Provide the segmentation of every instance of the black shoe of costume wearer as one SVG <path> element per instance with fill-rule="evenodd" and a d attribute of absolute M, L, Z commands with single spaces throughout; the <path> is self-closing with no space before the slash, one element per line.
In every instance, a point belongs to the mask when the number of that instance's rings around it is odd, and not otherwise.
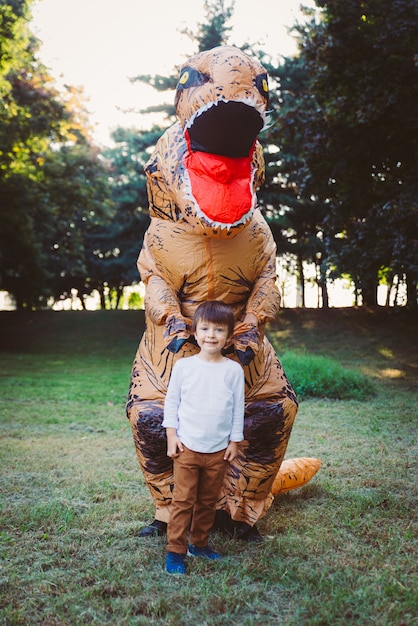
<path fill-rule="evenodd" d="M 215 516 L 214 523 L 212 527 L 212 531 L 219 531 L 228 534 L 232 535 L 233 533 L 232 525 L 233 523 L 229 515 L 223 510 L 216 510 Z"/>
<path fill-rule="evenodd" d="M 137 536 L 141 538 L 146 537 L 153 537 L 162 536 L 166 534 L 167 530 L 167 523 L 154 519 L 154 521 L 149 525 L 141 528 Z"/>
<path fill-rule="evenodd" d="M 235 524 L 228 514 L 223 510 L 217 510 L 215 514 L 215 519 L 213 524 L 212 531 L 218 531 L 226 534 L 232 537 L 234 534 L 234 524 Z"/>
<path fill-rule="evenodd" d="M 256 525 L 252 526 L 244 522 L 236 522 L 235 525 L 235 534 L 236 538 L 242 541 L 249 543 L 261 543 L 264 539 L 257 529 Z"/>
<path fill-rule="evenodd" d="M 214 524 L 212 528 L 213 531 L 219 531 L 243 541 L 250 543 L 261 543 L 263 539 L 256 526 L 251 526 L 244 522 L 236 522 L 223 510 L 216 511 Z"/>

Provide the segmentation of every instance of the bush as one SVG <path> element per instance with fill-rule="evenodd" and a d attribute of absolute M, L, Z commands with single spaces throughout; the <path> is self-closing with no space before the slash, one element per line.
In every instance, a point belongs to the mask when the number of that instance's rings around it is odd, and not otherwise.
<path fill-rule="evenodd" d="M 322 398 L 367 400 L 375 395 L 375 390 L 371 380 L 359 372 L 344 368 L 337 362 L 327 357 L 296 353 L 290 351 L 284 353 L 281 359 L 285 372 L 297 395 L 301 399 L 308 396 Z"/>
<path fill-rule="evenodd" d="M 140 310 L 144 309 L 144 298 L 137 292 L 133 292 L 129 294 L 128 302 L 128 306 L 130 310 Z"/>

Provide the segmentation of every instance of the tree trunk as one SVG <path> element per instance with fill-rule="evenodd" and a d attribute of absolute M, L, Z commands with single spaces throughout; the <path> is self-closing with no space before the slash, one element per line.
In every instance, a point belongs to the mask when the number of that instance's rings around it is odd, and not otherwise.
<path fill-rule="evenodd" d="M 106 310 L 106 303 L 105 299 L 104 288 L 102 284 L 98 289 L 100 297 L 100 301 L 101 307 L 103 310 Z"/>
<path fill-rule="evenodd" d="M 123 287 L 118 287 L 116 291 L 116 296 L 115 309 L 118 309 L 120 304 L 121 299 L 123 294 Z"/>
<path fill-rule="evenodd" d="M 317 263 L 317 281 L 322 301 L 322 308 L 329 309 L 329 298 L 327 286 L 326 268 L 324 272 L 325 263 L 322 259 L 321 261 Z M 319 308 L 319 302 L 318 305 Z"/>
<path fill-rule="evenodd" d="M 398 274 L 396 278 L 397 278 L 396 283 L 392 306 L 396 307 L 398 303 L 399 289 L 401 281 L 399 274 Z"/>
<path fill-rule="evenodd" d="M 361 290 L 363 306 L 377 307 L 377 286 L 378 288 L 377 278 L 373 277 L 369 277 L 366 279 L 361 280 Z"/>
<path fill-rule="evenodd" d="M 417 302 L 417 279 L 416 275 L 412 272 L 407 272 L 406 275 L 407 300 L 407 307 L 416 309 L 418 305 Z"/>
<path fill-rule="evenodd" d="M 297 279 L 298 295 L 300 294 L 299 302 L 296 303 L 298 307 L 305 308 L 305 282 L 304 278 L 303 259 L 301 255 L 297 255 Z"/>
<path fill-rule="evenodd" d="M 322 308 L 327 309 L 329 309 L 329 297 L 326 279 L 321 281 L 321 286 L 322 304 Z"/>
<path fill-rule="evenodd" d="M 388 279 L 388 287 L 386 296 L 385 307 L 390 307 L 390 302 L 392 290 L 393 290 L 395 277 L 393 273 L 390 274 L 390 279 Z"/>
<path fill-rule="evenodd" d="M 359 305 L 360 286 L 358 280 L 355 279 L 353 280 L 354 284 L 354 306 L 359 306 Z"/>

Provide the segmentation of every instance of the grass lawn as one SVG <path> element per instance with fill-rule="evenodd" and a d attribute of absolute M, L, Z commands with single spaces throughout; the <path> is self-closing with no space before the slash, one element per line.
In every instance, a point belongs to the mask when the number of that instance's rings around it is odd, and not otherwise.
<path fill-rule="evenodd" d="M 99 625 L 270 626 L 277 625 L 370 626 L 418 626 L 417 525 L 417 412 L 418 355 L 416 316 L 404 310 L 365 311 L 353 309 L 334 309 L 327 312 L 319 310 L 285 310 L 268 332 L 280 356 L 288 352 L 326 357 L 342 367 L 362 373 L 373 382 L 376 394 L 365 401 L 310 397 L 302 400 L 285 458 L 314 456 L 322 458 L 323 467 L 306 487 L 278 496 L 259 528 L 265 539 L 261 545 L 247 545 L 214 533 L 213 544 L 226 557 L 220 562 L 191 561 L 186 578 L 170 577 L 164 572 L 165 541 L 161 538 L 141 540 L 135 536 L 139 528 L 153 518 L 153 506 L 137 462 L 129 424 L 124 413 L 131 364 L 143 327 L 142 311 L 0 313 L 0 566 L 0 624 L 58 626 Z"/>

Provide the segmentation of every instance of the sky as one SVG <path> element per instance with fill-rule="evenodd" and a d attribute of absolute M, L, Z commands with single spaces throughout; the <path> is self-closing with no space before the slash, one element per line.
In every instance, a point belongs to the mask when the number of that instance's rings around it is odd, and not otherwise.
<path fill-rule="evenodd" d="M 153 120 L 138 114 L 139 110 L 163 100 L 167 102 L 168 94 L 159 94 L 151 87 L 138 82 L 132 83 L 129 79 L 140 74 L 170 76 L 176 68 L 197 51 L 197 44 L 179 32 L 185 28 L 195 31 L 205 17 L 204 0 L 34 0 L 31 30 L 41 40 L 40 59 L 50 70 L 58 84 L 64 83 L 83 88 L 86 103 L 95 141 L 102 146 L 111 146 L 110 132 L 118 126 L 148 128 Z M 312 6 L 313 0 L 235 0 L 234 14 L 230 24 L 233 28 L 228 42 L 238 46 L 246 42 L 260 44 L 264 50 L 276 59 L 281 55 L 292 55 L 296 50 L 295 43 L 286 30 L 302 17 L 299 10 L 300 4 Z"/>

